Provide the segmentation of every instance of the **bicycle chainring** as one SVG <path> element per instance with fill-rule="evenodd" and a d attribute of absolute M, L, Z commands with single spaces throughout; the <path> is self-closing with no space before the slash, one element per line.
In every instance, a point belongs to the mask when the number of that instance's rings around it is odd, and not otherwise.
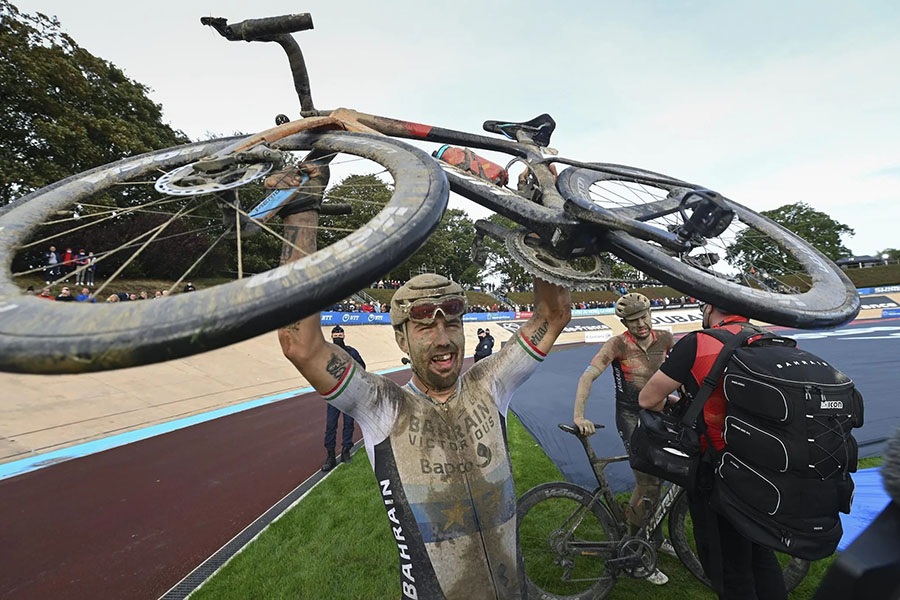
<path fill-rule="evenodd" d="M 237 163 L 217 172 L 203 172 L 194 168 L 195 163 L 185 165 L 165 174 L 158 179 L 154 187 L 160 193 L 175 196 L 188 196 L 214 193 L 239 187 L 266 175 L 273 169 L 273 162 L 254 162 L 252 163 Z"/>
<path fill-rule="evenodd" d="M 524 230 L 517 230 L 509 233 L 505 238 L 505 245 L 511 256 L 529 273 L 547 282 L 576 291 L 587 291 L 595 289 L 599 286 L 614 281 L 609 270 L 609 266 L 600 256 L 589 256 L 571 261 L 567 261 L 557 258 L 547 250 L 543 241 Z"/>
<path fill-rule="evenodd" d="M 621 569 L 634 578 L 646 578 L 655 572 L 657 565 L 657 555 L 655 547 L 650 541 L 636 537 L 629 537 L 622 540 L 617 550 L 617 554 L 619 559 L 626 562 L 628 566 L 625 566 Z"/>

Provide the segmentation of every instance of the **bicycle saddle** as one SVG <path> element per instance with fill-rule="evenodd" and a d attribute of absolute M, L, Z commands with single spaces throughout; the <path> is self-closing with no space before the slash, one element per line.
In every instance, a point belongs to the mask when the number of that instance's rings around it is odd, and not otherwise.
<path fill-rule="evenodd" d="M 546 147 L 550 144 L 550 138 L 555 128 L 556 124 L 554 120 L 550 115 L 546 113 L 525 122 L 514 122 L 489 120 L 484 122 L 483 129 L 486 131 L 503 135 L 513 140 L 517 140 L 516 132 L 520 130 L 526 132 L 531 139 L 539 146 Z"/>

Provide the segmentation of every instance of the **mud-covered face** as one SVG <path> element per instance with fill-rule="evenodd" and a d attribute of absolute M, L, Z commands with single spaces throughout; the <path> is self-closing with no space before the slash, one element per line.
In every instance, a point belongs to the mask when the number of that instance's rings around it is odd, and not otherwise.
<path fill-rule="evenodd" d="M 412 369 L 416 376 L 432 391 L 443 391 L 455 385 L 460 375 L 465 341 L 463 327 L 461 319 L 446 320 L 439 312 L 431 325 L 410 321 L 406 323 L 405 334 L 398 332 L 397 340 L 402 350 L 409 353 Z"/>
<path fill-rule="evenodd" d="M 649 310 L 637 316 L 621 320 L 631 335 L 637 339 L 646 339 L 651 333 L 651 325 L 652 325 L 650 312 Z"/>

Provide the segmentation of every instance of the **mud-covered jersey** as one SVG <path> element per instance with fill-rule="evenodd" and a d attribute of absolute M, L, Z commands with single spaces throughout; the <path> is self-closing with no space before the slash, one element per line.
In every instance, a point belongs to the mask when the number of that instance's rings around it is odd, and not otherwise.
<path fill-rule="evenodd" d="M 519 333 L 499 352 L 473 365 L 458 381 L 456 393 L 443 403 L 436 402 L 410 383 L 402 387 L 388 379 L 363 371 L 351 361 L 336 387 L 324 397 L 337 408 L 355 418 L 360 425 L 399 554 L 401 587 L 403 598 L 436 599 L 517 599 L 525 597 L 524 572 L 519 561 L 516 530 L 516 502 L 506 436 L 506 413 L 513 393 L 532 373 L 545 356 Z"/>
<path fill-rule="evenodd" d="M 599 359 L 603 365 L 612 365 L 615 384 L 616 408 L 634 411 L 639 411 L 638 398 L 640 391 L 666 358 L 666 354 L 674 343 L 673 334 L 664 330 L 651 330 L 652 341 L 646 350 L 641 347 L 631 333 L 627 331 L 613 337 L 605 343 L 596 355 L 595 360 Z"/>

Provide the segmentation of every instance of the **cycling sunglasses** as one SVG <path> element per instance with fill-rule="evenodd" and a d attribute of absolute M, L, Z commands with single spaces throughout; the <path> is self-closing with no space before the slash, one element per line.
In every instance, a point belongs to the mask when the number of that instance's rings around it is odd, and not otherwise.
<path fill-rule="evenodd" d="M 466 299 L 461 296 L 451 296 L 439 301 L 429 300 L 418 301 L 408 305 L 405 309 L 409 316 L 410 320 L 423 324 L 429 325 L 434 322 L 438 311 L 442 312 L 446 320 L 455 320 L 460 318 L 466 311 Z"/>

